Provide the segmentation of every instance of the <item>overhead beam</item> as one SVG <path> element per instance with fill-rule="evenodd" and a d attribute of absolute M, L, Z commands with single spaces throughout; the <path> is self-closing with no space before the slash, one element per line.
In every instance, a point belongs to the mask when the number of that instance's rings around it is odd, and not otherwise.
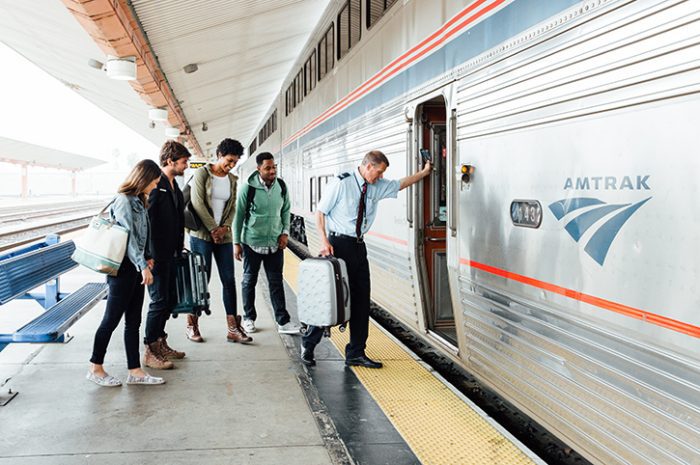
<path fill-rule="evenodd" d="M 153 107 L 168 108 L 168 120 L 172 127 L 177 127 L 198 156 L 203 156 L 202 150 L 191 129 L 182 109 L 159 64 L 151 48 L 139 22 L 132 8 L 126 0 L 62 0 L 64 4 L 105 54 L 119 57 L 136 56 L 137 79 L 129 82 L 143 100 Z"/>

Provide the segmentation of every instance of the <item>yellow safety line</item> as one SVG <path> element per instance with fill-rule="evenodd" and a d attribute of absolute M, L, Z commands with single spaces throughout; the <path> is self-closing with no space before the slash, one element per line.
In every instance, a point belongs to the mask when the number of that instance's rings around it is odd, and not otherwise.
<path fill-rule="evenodd" d="M 424 465 L 471 464 L 485 464 L 510 465 L 534 463 L 529 457 L 419 363 L 372 322 L 370 328 L 368 343 L 368 355 L 383 362 L 385 368 L 378 370 L 354 367 L 355 373 L 370 394 L 382 409 L 417 457 Z M 299 259 L 287 251 L 285 258 L 284 277 L 296 292 Z M 333 331 L 331 339 L 342 355 L 349 338 L 348 332 Z"/>

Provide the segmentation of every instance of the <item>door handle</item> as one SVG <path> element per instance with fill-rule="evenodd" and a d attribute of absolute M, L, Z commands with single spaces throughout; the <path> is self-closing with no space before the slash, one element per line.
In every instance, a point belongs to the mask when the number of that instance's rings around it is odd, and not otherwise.
<path fill-rule="evenodd" d="M 413 154 L 413 139 L 412 122 L 409 122 L 407 132 L 406 146 L 407 162 L 407 174 L 410 176 L 413 172 L 413 165 L 412 161 L 414 157 Z M 406 195 L 406 217 L 409 228 L 413 228 L 413 203 L 414 191 L 413 186 L 409 186 Z"/>

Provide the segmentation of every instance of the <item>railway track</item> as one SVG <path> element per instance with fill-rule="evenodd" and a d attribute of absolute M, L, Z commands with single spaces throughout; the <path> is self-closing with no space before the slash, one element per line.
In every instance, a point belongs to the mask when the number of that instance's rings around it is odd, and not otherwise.
<path fill-rule="evenodd" d="M 77 206 L 75 202 L 69 205 L 63 204 L 55 208 L 49 208 L 45 205 L 27 206 L 5 209 L 0 214 L 0 251 L 4 251 L 15 247 L 40 240 L 49 234 L 64 234 L 84 228 L 89 224 L 91 218 L 104 206 L 104 201 L 85 203 Z"/>
<path fill-rule="evenodd" d="M 27 206 L 9 208 L 0 210 L 0 228 L 8 224 L 16 222 L 25 222 L 32 219 L 63 215 L 99 208 L 104 205 L 104 201 L 94 202 L 79 203 L 74 202 L 58 205 L 51 208 L 51 205 L 36 205 L 31 207 L 31 212 Z"/>

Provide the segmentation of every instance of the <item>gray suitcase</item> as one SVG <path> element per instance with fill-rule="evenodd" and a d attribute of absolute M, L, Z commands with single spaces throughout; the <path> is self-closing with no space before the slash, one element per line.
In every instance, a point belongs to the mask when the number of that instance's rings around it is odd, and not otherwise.
<path fill-rule="evenodd" d="M 349 282 L 345 262 L 341 259 L 333 257 L 320 257 L 318 258 L 309 258 L 301 262 L 299 269 L 297 307 L 300 322 L 305 325 L 327 328 L 340 325 L 342 331 L 351 315 Z"/>

